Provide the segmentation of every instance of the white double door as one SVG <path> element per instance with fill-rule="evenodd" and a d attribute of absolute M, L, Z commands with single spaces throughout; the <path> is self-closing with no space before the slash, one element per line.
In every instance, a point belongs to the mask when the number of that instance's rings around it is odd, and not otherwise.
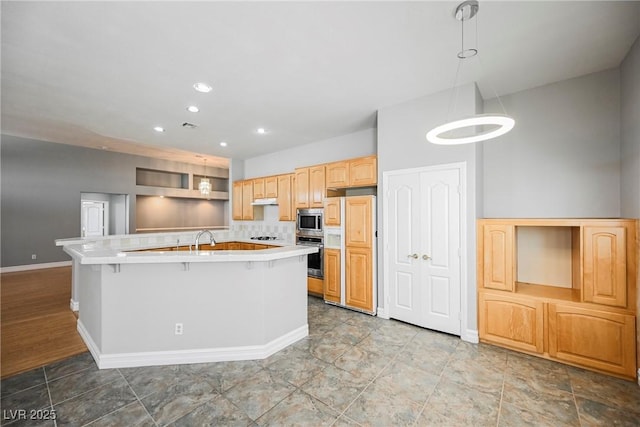
<path fill-rule="evenodd" d="M 457 335 L 461 333 L 461 187 L 461 168 L 452 166 L 451 168 L 426 168 L 418 170 L 398 171 L 388 174 L 385 193 L 387 270 L 389 292 L 389 317 L 424 327 Z"/>

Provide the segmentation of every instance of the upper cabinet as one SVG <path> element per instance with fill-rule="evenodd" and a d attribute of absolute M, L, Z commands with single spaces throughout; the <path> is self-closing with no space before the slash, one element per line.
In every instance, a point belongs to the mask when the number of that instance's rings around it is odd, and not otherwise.
<path fill-rule="evenodd" d="M 253 184 L 253 199 L 260 199 L 265 198 L 265 178 L 256 178 L 252 180 Z"/>
<path fill-rule="evenodd" d="M 625 227 L 584 227 L 583 234 L 584 247 L 583 268 L 583 297 L 585 301 L 621 307 L 627 307 L 627 275 Z"/>
<path fill-rule="evenodd" d="M 249 180 L 243 181 L 242 188 L 243 193 L 242 196 L 242 220 L 254 220 L 254 215 L 252 203 L 254 199 L 253 186 L 253 181 Z"/>
<path fill-rule="evenodd" d="M 242 215 L 243 211 L 242 206 L 243 208 L 243 181 L 237 181 L 233 182 L 232 195 L 232 218 L 235 220 L 241 220 L 243 219 Z"/>
<path fill-rule="evenodd" d="M 325 178 L 325 165 L 314 166 L 302 168 L 297 168 L 295 172 L 295 186 L 296 208 L 322 208 L 324 199 L 326 195 Z"/>
<path fill-rule="evenodd" d="M 277 198 L 279 193 L 278 190 L 278 176 L 270 176 L 264 178 L 265 185 L 264 186 L 264 197 L 269 198 Z"/>
<path fill-rule="evenodd" d="M 326 198 L 324 204 L 324 224 L 328 226 L 341 226 L 341 199 L 338 197 L 332 197 L 330 198 Z"/>
<path fill-rule="evenodd" d="M 377 156 L 366 156 L 347 160 L 330 163 L 326 165 L 326 188 L 339 188 L 358 187 L 377 186 Z"/>
<path fill-rule="evenodd" d="M 294 174 L 284 174 L 276 177 L 277 187 L 277 199 L 279 210 L 279 221 L 293 221 L 296 219 L 294 202 L 293 201 L 293 188 Z"/>

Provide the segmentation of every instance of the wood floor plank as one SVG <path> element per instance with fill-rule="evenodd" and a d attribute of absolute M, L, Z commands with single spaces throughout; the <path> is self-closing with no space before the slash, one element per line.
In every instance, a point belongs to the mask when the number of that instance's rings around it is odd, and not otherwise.
<path fill-rule="evenodd" d="M 0 346 L 0 374 L 2 378 L 26 371 L 87 351 L 86 347 L 76 330 L 77 318 L 69 307 L 71 292 L 71 266 L 22 272 L 0 274 L 1 298 L 0 331 L 1 335 Z"/>

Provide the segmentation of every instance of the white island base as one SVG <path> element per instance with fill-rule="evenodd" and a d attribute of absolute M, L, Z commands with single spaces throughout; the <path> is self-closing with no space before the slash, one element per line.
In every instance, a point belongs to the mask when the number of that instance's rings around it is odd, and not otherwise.
<path fill-rule="evenodd" d="M 175 262 L 165 258 L 160 262 L 139 262 L 116 264 L 98 263 L 94 264 L 74 263 L 79 284 L 80 309 L 78 329 L 100 369 L 111 368 L 256 359 L 265 358 L 308 335 L 306 278 L 307 274 L 306 253 L 265 261 L 245 261 L 221 254 L 207 253 L 206 258 L 228 262 Z"/>

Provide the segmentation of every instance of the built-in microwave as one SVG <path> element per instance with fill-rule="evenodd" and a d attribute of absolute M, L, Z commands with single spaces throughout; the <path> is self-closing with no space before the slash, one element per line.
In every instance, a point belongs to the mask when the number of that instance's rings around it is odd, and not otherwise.
<path fill-rule="evenodd" d="M 296 231 L 298 235 L 317 236 L 323 236 L 323 209 L 298 209 L 297 214 Z"/>

